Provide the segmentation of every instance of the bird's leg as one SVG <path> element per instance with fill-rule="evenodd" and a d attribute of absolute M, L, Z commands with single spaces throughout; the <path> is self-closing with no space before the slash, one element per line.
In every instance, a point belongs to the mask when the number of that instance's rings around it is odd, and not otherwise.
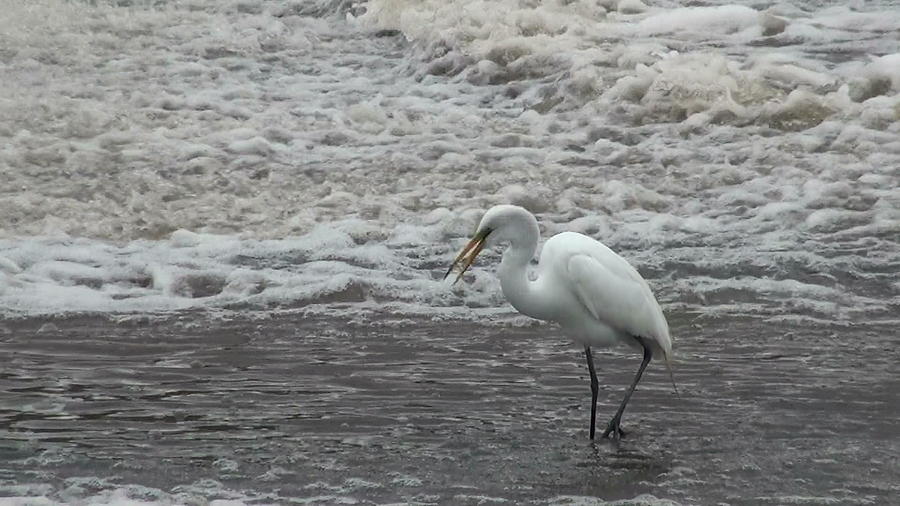
<path fill-rule="evenodd" d="M 613 418 L 610 421 L 602 437 L 607 438 L 612 434 L 613 440 L 625 436 L 625 432 L 621 430 L 620 425 L 621 418 L 626 406 L 638 383 L 645 369 L 651 360 L 652 356 L 652 350 L 639 338 L 637 339 L 644 349 L 643 360 L 638 371 L 621 404 Z"/>
<path fill-rule="evenodd" d="M 584 349 L 591 378 L 592 403 L 591 411 L 590 434 L 590 439 L 594 440 L 595 434 L 596 409 L 598 394 L 598 382 L 591 354 L 590 346 L 586 345 L 585 344 Z"/>

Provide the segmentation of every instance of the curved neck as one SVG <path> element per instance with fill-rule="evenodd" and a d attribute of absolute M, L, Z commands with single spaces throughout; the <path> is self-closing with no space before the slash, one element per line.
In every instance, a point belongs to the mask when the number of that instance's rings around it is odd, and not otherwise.
<path fill-rule="evenodd" d="M 536 319 L 549 320 L 552 313 L 550 301 L 544 301 L 546 295 L 539 289 L 541 280 L 529 281 L 528 276 L 528 267 L 537 247 L 537 236 L 514 240 L 503 254 L 498 273 L 501 283 L 502 290 L 506 298 L 519 312 Z"/>

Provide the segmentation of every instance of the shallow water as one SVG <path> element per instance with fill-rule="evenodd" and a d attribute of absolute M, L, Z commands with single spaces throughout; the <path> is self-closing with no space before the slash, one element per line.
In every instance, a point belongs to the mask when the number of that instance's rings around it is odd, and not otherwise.
<path fill-rule="evenodd" d="M 0 350 L 7 359 L 2 377 L 3 495 L 45 495 L 65 501 L 101 500 L 114 490 L 138 500 L 189 502 L 228 498 L 266 502 L 379 503 L 402 502 L 481 504 L 498 502 L 567 503 L 566 496 L 615 500 L 647 495 L 648 504 L 790 504 L 883 504 L 898 493 L 897 471 L 900 439 L 897 355 L 890 326 L 769 325 L 754 319 L 707 319 L 684 313 L 671 318 L 681 357 L 674 366 L 681 396 L 674 395 L 662 366 L 651 366 L 626 413 L 624 426 L 630 434 L 618 444 L 587 439 L 590 394 L 583 355 L 551 326 L 515 327 L 464 322 L 393 319 L 354 321 L 294 314 L 257 319 L 236 316 L 208 322 L 189 314 L 167 320 L 84 318 L 55 320 L 55 331 L 34 320 L 9 322 Z M 601 385 L 598 411 L 603 421 L 611 415 L 639 361 L 637 354 L 614 350 L 597 356 Z"/>

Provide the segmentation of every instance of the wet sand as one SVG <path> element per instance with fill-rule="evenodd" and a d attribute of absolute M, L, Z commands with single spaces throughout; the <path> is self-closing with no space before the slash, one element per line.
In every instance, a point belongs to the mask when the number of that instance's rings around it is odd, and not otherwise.
<path fill-rule="evenodd" d="M 894 325 L 874 323 L 845 326 L 779 323 L 749 318 L 704 319 L 691 315 L 668 315 L 676 341 L 675 375 L 682 395 L 674 395 L 662 364 L 652 363 L 623 418 L 628 437 L 617 444 L 587 437 L 590 393 L 582 351 L 552 326 L 522 327 L 420 319 L 275 316 L 254 315 L 223 318 L 191 313 L 165 319 L 89 317 L 21 320 L 0 322 L 0 495 L 44 495 L 57 500 L 77 500 L 107 488 L 131 486 L 130 496 L 151 501 L 159 490 L 185 500 L 243 497 L 266 502 L 398 502 L 488 504 L 495 502 L 570 503 L 584 496 L 613 500 L 640 497 L 649 503 L 716 504 L 887 504 L 900 495 L 900 360 Z M 595 355 L 601 382 L 598 415 L 603 425 L 612 414 L 640 360 L 636 352 L 622 347 Z"/>

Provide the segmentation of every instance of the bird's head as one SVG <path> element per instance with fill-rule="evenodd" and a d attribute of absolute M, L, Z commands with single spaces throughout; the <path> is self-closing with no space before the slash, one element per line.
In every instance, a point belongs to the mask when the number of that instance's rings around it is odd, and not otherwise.
<path fill-rule="evenodd" d="M 474 262 L 477 256 L 484 247 L 505 242 L 513 243 L 532 242 L 536 245 L 539 229 L 536 220 L 533 215 L 522 207 L 511 205 L 497 205 L 488 210 L 482 218 L 472 238 L 461 251 L 451 265 L 444 277 L 445 280 L 455 268 L 459 268 L 459 273 L 454 283 L 458 281 L 466 271 Z"/>

